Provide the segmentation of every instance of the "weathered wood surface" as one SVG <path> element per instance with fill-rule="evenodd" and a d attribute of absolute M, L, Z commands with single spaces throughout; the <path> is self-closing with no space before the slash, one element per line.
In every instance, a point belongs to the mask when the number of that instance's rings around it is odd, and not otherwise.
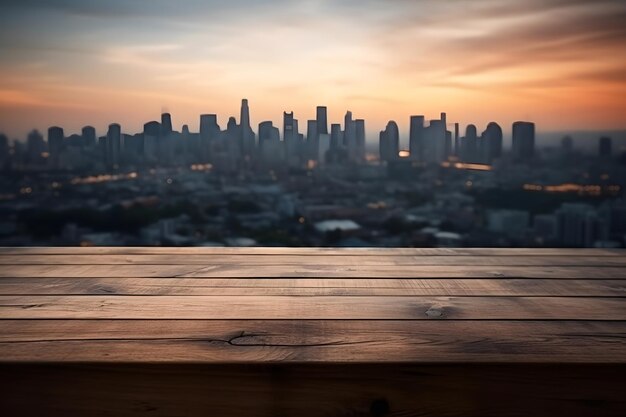
<path fill-rule="evenodd" d="M 22 415 L 285 416 L 429 416 L 626 415 L 626 297 L 626 251 L 599 249 L 419 249 L 147 248 L 0 248 L 0 415 Z"/>

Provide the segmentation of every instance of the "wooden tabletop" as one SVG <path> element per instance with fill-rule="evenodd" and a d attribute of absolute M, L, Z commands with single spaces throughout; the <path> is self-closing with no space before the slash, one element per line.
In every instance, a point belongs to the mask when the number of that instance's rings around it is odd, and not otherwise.
<path fill-rule="evenodd" d="M 617 250 L 499 249 L 351 249 L 219 248 L 1 248 L 0 253 L 0 357 L 2 362 L 100 363 L 117 362 L 150 363 L 420 363 L 626 363 L 626 252 Z"/>

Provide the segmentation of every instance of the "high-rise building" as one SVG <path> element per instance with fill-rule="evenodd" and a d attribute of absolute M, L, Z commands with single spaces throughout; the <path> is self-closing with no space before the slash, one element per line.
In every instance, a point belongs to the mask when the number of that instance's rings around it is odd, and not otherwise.
<path fill-rule="evenodd" d="M 318 132 L 318 120 L 307 120 L 307 132 L 306 147 L 307 159 L 313 160 L 317 160 L 318 154 L 319 137 Z"/>
<path fill-rule="evenodd" d="M 409 143 L 409 150 L 411 159 L 419 161 L 423 161 L 424 122 L 425 119 L 423 115 L 410 116 Z"/>
<path fill-rule="evenodd" d="M 163 136 L 167 135 L 173 131 L 171 118 L 171 114 L 169 113 L 162 113 L 161 118 L 161 124 Z"/>
<path fill-rule="evenodd" d="M 465 136 L 461 140 L 461 159 L 466 162 L 478 162 L 479 159 L 478 154 L 478 143 L 477 130 L 475 125 L 469 124 L 466 128 Z"/>
<path fill-rule="evenodd" d="M 53 126 L 48 129 L 48 146 L 50 155 L 50 159 L 53 166 L 58 167 L 60 163 L 60 158 L 61 154 L 64 144 L 64 132 L 61 127 Z"/>
<path fill-rule="evenodd" d="M 109 125 L 106 140 L 106 163 L 109 168 L 117 168 L 120 162 L 121 146 L 121 128 L 119 124 L 114 123 Z"/>
<path fill-rule="evenodd" d="M 459 123 L 455 123 L 454 126 L 454 155 L 458 157 L 461 153 L 460 144 L 460 127 Z"/>
<path fill-rule="evenodd" d="M 365 119 L 355 119 L 356 141 L 356 156 L 358 162 L 362 162 L 365 160 L 366 148 L 366 140 Z"/>
<path fill-rule="evenodd" d="M 250 125 L 250 119 L 249 108 L 247 99 L 242 99 L 240 118 L 241 143 L 240 144 L 241 149 L 244 155 L 250 155 L 254 152 L 255 146 L 255 135 Z"/>
<path fill-rule="evenodd" d="M 424 129 L 423 133 L 422 150 L 421 160 L 431 163 L 439 163 L 445 161 L 447 158 L 449 150 L 449 139 L 445 125 L 444 120 L 440 119 L 441 120 L 431 120 L 428 127 Z"/>
<path fill-rule="evenodd" d="M 328 134 L 327 110 L 327 107 L 323 106 L 318 106 L 316 110 L 317 130 L 318 134 Z"/>
<path fill-rule="evenodd" d="M 258 128 L 259 144 L 259 149 L 262 149 L 266 141 L 272 140 L 273 133 L 276 128 L 273 125 L 272 121 L 265 121 L 260 123 Z"/>
<path fill-rule="evenodd" d="M 144 124 L 143 131 L 143 142 L 144 156 L 148 161 L 155 162 L 158 160 L 159 143 L 161 135 L 161 124 L 156 121 L 151 121 Z"/>
<path fill-rule="evenodd" d="M 388 162 L 398 159 L 399 155 L 399 130 L 396 121 L 389 121 L 385 129 L 380 132 L 379 146 L 380 160 Z"/>
<path fill-rule="evenodd" d="M 294 112 L 284 112 L 283 117 L 283 140 L 286 142 L 293 139 L 295 134 L 294 133 Z"/>
<path fill-rule="evenodd" d="M 514 158 L 519 161 L 527 161 L 533 158 L 535 143 L 535 125 L 531 122 L 518 121 L 518 122 L 513 123 L 512 142 L 512 153 Z"/>
<path fill-rule="evenodd" d="M 34 130 L 29 133 L 27 137 L 26 152 L 26 158 L 28 163 L 33 164 L 37 164 L 42 162 L 43 154 L 45 151 L 45 144 L 43 136 L 36 130 Z"/>
<path fill-rule="evenodd" d="M 610 137 L 601 137 L 599 140 L 599 156 L 603 158 L 610 158 L 612 154 L 612 141 Z"/>
<path fill-rule="evenodd" d="M 8 137 L 4 134 L 0 134 L 0 169 L 4 169 L 7 167 L 9 160 L 10 149 L 9 148 L 9 142 Z"/>
<path fill-rule="evenodd" d="M 494 122 L 490 122 L 481 136 L 479 150 L 480 155 L 479 162 L 490 164 L 497 158 L 501 157 L 502 151 L 503 134 L 500 126 Z"/>
<path fill-rule="evenodd" d="M 96 131 L 94 127 L 90 126 L 86 126 L 82 128 L 82 133 L 81 131 L 82 137 L 83 145 L 87 147 L 94 147 L 96 144 Z"/>
<path fill-rule="evenodd" d="M 330 150 L 331 149 L 336 149 L 341 147 L 343 140 L 343 134 L 341 130 L 341 125 L 339 124 L 331 124 Z"/>
<path fill-rule="evenodd" d="M 202 141 L 209 142 L 215 139 L 219 136 L 220 127 L 217 121 L 217 115 L 213 114 L 204 114 L 200 116 L 200 136 Z"/>

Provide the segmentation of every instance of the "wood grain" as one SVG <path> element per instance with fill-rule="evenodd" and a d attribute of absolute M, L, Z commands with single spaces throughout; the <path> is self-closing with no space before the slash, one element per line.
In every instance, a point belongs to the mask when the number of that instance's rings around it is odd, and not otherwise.
<path fill-rule="evenodd" d="M 93 278 L 89 279 L 75 278 L 1 278 L 0 283 L 0 295 L 146 295 L 155 296 L 168 295 L 211 296 L 230 295 L 249 296 L 258 295 L 289 296 L 453 296 L 603 296 L 622 297 L 626 296 L 626 280 L 607 280 L 593 279 L 581 280 L 533 279 L 390 279 L 310 278 Z"/>
<path fill-rule="evenodd" d="M 626 416 L 626 380 L 626 251 L 603 249 L 483 249 L 189 248 L 0 248 L 0 415 L 15 416 L 363 416 Z"/>
<path fill-rule="evenodd" d="M 432 297 L 354 296 L 349 298 L 326 296 L 301 297 L 297 296 L 197 296 L 193 297 L 181 296 L 139 297 L 131 296 L 0 296 L 0 318 L 7 319 L 220 319 L 303 319 L 438 320 L 447 319 L 478 320 L 482 319 L 497 320 L 505 319 L 520 320 L 626 320 L 626 304 L 622 298 L 594 297 Z"/>
<path fill-rule="evenodd" d="M 245 263 L 238 265 L 63 265 L 0 265 L 0 277 L 53 277 L 57 278 L 70 277 L 99 278 L 144 277 L 255 278 L 282 277 L 339 278 L 539 278 L 562 279 L 626 279 L 626 267 L 564 267 L 490 266 L 411 266 L 404 265 L 394 266 L 386 265 L 380 266 L 356 265 L 327 265 L 323 263 L 318 265 L 256 265 Z"/>
<path fill-rule="evenodd" d="M 256 363 L 314 362 L 323 363 L 366 362 L 379 363 L 408 362 L 423 363 L 606 363 L 609 357 L 613 364 L 626 363 L 626 322 L 588 321 L 483 321 L 467 322 L 451 320 L 442 321 L 292 320 L 45 320 L 3 320 L 3 331 L 0 335 L 0 356 L 6 362 L 118 362 L 141 363 L 165 362 Z"/>

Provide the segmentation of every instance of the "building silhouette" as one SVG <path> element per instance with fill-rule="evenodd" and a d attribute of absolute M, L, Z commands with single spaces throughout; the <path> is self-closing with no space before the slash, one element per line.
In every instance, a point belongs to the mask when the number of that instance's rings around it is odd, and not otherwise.
<path fill-rule="evenodd" d="M 396 121 L 389 121 L 385 129 L 380 132 L 379 147 L 380 157 L 381 161 L 390 162 L 399 158 L 399 130 Z"/>
<path fill-rule="evenodd" d="M 532 159 L 534 155 L 535 139 L 535 125 L 531 122 L 518 121 L 518 122 L 513 123 L 512 136 L 512 150 L 513 158 L 519 161 L 528 161 Z"/>

